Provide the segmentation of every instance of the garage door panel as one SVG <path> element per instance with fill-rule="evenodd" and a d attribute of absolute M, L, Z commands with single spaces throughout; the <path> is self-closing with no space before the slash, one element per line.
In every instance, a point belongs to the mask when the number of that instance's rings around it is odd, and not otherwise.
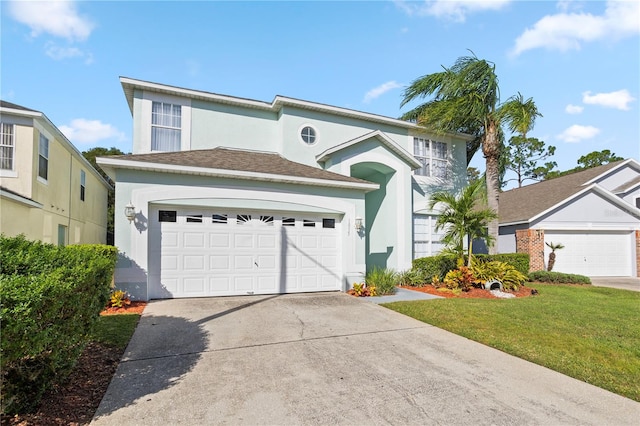
<path fill-rule="evenodd" d="M 183 248 L 205 248 L 205 237 L 203 233 L 183 233 Z"/>
<path fill-rule="evenodd" d="M 229 270 L 230 260 L 228 255 L 210 255 L 209 258 L 209 266 L 211 270 L 227 271 Z"/>
<path fill-rule="evenodd" d="M 231 288 L 230 281 L 230 277 L 226 276 L 222 277 L 219 276 L 209 277 L 209 286 L 211 294 L 218 294 L 222 293 L 226 294 L 230 292 Z"/>
<path fill-rule="evenodd" d="M 196 295 L 205 295 L 205 282 L 204 278 L 198 277 L 193 277 L 191 278 L 187 277 L 183 279 L 184 291 L 187 295 L 195 296 Z"/>
<path fill-rule="evenodd" d="M 254 248 L 254 236 L 251 234 L 237 234 L 235 235 L 234 236 L 234 247 L 237 248 Z"/>
<path fill-rule="evenodd" d="M 300 217 L 283 222 L 283 216 L 235 212 L 226 212 L 191 209 L 187 212 L 177 209 L 175 222 L 159 222 L 157 211 L 151 213 L 149 241 L 150 293 L 156 297 L 191 297 L 225 295 L 260 294 L 337 290 L 341 289 L 340 270 L 339 221 L 335 221 L 336 228 L 323 228 L 323 221 L 318 219 L 304 220 Z M 202 218 L 201 222 L 187 221 L 187 214 L 192 218 Z"/>
<path fill-rule="evenodd" d="M 229 234 L 225 233 L 209 233 L 209 246 L 212 248 L 230 248 L 230 238 Z"/>
<path fill-rule="evenodd" d="M 178 240 L 179 240 L 177 232 L 164 231 L 163 233 L 162 231 L 161 243 L 163 248 L 177 248 L 178 246 Z"/>
<path fill-rule="evenodd" d="M 254 267 L 253 256 L 245 255 L 234 255 L 236 256 L 233 256 L 234 263 L 233 261 L 234 269 L 241 270 L 252 270 Z"/>

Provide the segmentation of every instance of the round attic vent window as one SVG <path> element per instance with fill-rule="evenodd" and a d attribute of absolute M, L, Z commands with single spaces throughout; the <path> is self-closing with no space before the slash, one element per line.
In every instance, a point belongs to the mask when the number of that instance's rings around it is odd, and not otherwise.
<path fill-rule="evenodd" d="M 300 134 L 301 138 L 306 144 L 311 145 L 315 143 L 316 141 L 317 136 L 316 131 L 313 127 L 309 126 L 304 126 L 306 127 L 303 127 Z"/>

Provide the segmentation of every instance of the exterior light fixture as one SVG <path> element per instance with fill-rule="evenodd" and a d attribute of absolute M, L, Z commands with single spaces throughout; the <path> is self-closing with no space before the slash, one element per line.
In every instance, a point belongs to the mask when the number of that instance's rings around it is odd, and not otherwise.
<path fill-rule="evenodd" d="M 363 219 L 360 217 L 356 217 L 355 220 L 355 227 L 356 231 L 360 232 L 363 228 Z"/>
<path fill-rule="evenodd" d="M 136 215 L 135 206 L 130 202 L 125 206 L 124 213 L 126 217 L 129 221 L 130 223 L 134 220 Z"/>

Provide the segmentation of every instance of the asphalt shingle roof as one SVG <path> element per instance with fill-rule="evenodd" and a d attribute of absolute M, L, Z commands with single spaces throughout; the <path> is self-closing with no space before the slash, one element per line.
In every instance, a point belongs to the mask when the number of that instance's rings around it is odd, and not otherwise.
<path fill-rule="evenodd" d="M 6 101 L 0 100 L 0 107 L 5 108 L 15 109 L 19 110 L 35 112 L 40 112 L 35 110 L 31 109 L 15 104 Z"/>
<path fill-rule="evenodd" d="M 244 172 L 248 172 L 306 178 L 364 184 L 371 184 L 371 182 L 331 172 L 318 168 L 288 160 L 276 153 L 232 149 L 219 147 L 212 149 L 172 152 L 141 154 L 133 154 L 109 157 L 123 160 L 181 166 L 196 167 L 211 169 L 219 169 Z"/>
<path fill-rule="evenodd" d="M 541 182 L 503 192 L 499 197 L 499 220 L 500 224 L 525 222 L 566 199 L 584 189 L 584 184 L 616 166 L 625 160 L 622 160 Z"/>

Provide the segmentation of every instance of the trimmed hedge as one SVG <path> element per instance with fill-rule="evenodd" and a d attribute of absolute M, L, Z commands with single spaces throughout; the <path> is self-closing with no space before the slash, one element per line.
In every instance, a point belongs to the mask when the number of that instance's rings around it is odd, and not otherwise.
<path fill-rule="evenodd" d="M 62 247 L 26 240 L 23 236 L 8 238 L 0 235 L 0 320 L 2 324 L 2 332 L 0 338 L 0 366 L 2 373 L 1 397 L 3 414 L 26 412 L 36 408 L 44 392 L 55 382 L 64 378 L 70 371 L 88 340 L 89 335 L 108 299 L 117 253 L 116 247 L 99 245 L 81 245 Z"/>
<path fill-rule="evenodd" d="M 472 255 L 479 260 L 487 262 L 490 261 L 497 261 L 501 262 L 506 263 L 514 267 L 518 271 L 526 276 L 529 274 L 530 262 L 530 258 L 528 254 L 524 253 L 503 253 L 491 255 L 483 254 Z"/>
<path fill-rule="evenodd" d="M 457 257 L 449 255 L 439 255 L 435 256 L 420 258 L 413 260 L 413 268 L 423 273 L 429 281 L 434 275 L 438 275 L 439 279 L 443 279 L 448 271 L 452 270 L 457 268 Z M 529 255 L 524 253 L 507 253 L 503 254 L 488 255 L 482 254 L 473 255 L 476 259 L 483 262 L 496 261 L 507 263 L 512 266 L 518 271 L 526 276 L 529 274 Z"/>
<path fill-rule="evenodd" d="M 456 256 L 446 255 L 439 255 L 435 256 L 414 259 L 412 263 L 412 269 L 419 271 L 429 283 L 433 277 L 436 276 L 442 281 L 448 272 L 457 268 L 457 260 Z"/>
<path fill-rule="evenodd" d="M 571 274 L 549 271 L 535 271 L 528 274 L 529 281 L 538 282 L 558 284 L 591 284 L 590 278 L 582 275 L 575 274 Z"/>

